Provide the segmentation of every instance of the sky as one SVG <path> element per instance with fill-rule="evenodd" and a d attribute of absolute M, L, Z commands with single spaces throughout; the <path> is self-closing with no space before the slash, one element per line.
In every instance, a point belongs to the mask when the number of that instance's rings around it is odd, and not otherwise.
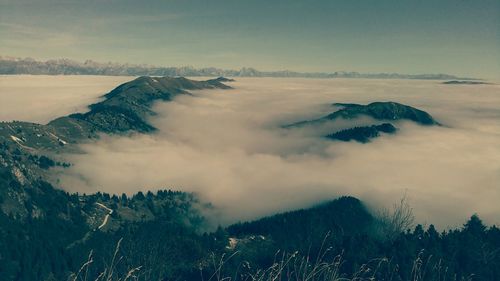
<path fill-rule="evenodd" d="M 500 77 L 500 1 L 496 0 L 385 0 L 371 1 L 349 0 L 319 0 L 303 1 L 291 0 L 261 1 L 217 0 L 213 1 L 197 0 L 86 0 L 0 0 L 0 55 L 43 59 L 62 58 L 129 63 L 143 63 L 164 66 L 187 66 L 238 69 L 245 66 L 265 70 L 281 70 L 333 72 L 339 71 L 419 73 L 444 73 L 490 79 Z"/>

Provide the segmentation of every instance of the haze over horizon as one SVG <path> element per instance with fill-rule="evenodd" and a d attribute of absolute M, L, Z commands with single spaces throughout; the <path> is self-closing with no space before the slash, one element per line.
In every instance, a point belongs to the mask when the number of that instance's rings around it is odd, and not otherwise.
<path fill-rule="evenodd" d="M 253 67 L 260 70 L 288 70 L 306 72 L 354 71 L 367 73 L 392 72 L 409 74 L 426 73 L 445 73 L 462 76 L 490 79 L 500 77 L 499 50 L 500 2 L 484 0 L 476 1 L 417 1 L 408 2 L 385 0 L 366 4 L 359 1 L 275 1 L 271 2 L 257 1 L 246 2 L 236 1 L 162 1 L 154 0 L 143 3 L 132 1 L 63 1 L 59 0 L 21 1 L 1 0 L 0 5 L 0 35 L 3 39 L 0 49 L 2 55 L 41 59 L 66 58 L 83 61 L 87 59 L 139 64 L 143 63 L 161 66 L 174 66 L 215 67 L 227 69 L 238 69 L 242 67 Z"/>

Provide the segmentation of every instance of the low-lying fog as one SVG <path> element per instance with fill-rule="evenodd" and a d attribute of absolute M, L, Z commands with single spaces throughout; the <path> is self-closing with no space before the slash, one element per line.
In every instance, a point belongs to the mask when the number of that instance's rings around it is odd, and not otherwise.
<path fill-rule="evenodd" d="M 470 215 L 477 213 L 488 223 L 500 223 L 500 87 L 496 85 L 442 85 L 439 81 L 338 79 L 332 80 L 304 79 L 240 78 L 232 84 L 234 90 L 210 90 L 194 92 L 194 96 L 181 96 L 169 103 L 159 103 L 154 108 L 159 114 L 150 121 L 160 130 L 157 134 L 126 137 L 104 137 L 96 143 L 87 144 L 82 147 L 86 154 L 67 155 L 67 159 L 75 164 L 60 176 L 61 184 L 66 190 L 89 193 L 97 191 L 112 193 L 124 193 L 168 188 L 198 193 L 204 200 L 212 202 L 220 211 L 219 222 L 224 223 L 253 218 L 281 211 L 310 206 L 343 195 L 355 195 L 373 208 L 389 207 L 406 193 L 420 223 L 437 225 L 442 228 L 461 225 Z M 336 102 L 368 103 L 374 101 L 396 101 L 428 111 L 445 127 L 423 127 L 406 122 L 396 124 L 401 130 L 395 135 L 381 137 L 368 144 L 334 142 L 319 138 L 319 133 L 306 129 L 288 130 L 280 128 L 281 125 L 322 116 L 334 110 L 329 104 Z M 343 128 L 346 122 L 338 122 L 335 126 Z"/>
<path fill-rule="evenodd" d="M 81 112 L 86 110 L 87 105 L 98 101 L 100 96 L 108 92 L 118 85 L 134 78 L 131 77 L 103 76 L 58 76 L 36 75 L 0 75 L 0 121 L 10 121 L 15 120 L 26 121 L 44 124 L 55 118 L 77 112 Z"/>

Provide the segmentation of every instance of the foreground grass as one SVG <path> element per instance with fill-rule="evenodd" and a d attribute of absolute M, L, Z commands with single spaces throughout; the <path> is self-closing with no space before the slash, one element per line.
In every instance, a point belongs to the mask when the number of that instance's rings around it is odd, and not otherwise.
<path fill-rule="evenodd" d="M 379 258 L 373 259 L 360 266 L 357 271 L 350 275 L 343 274 L 341 269 L 344 262 L 343 254 L 337 255 L 327 261 L 326 256 L 330 253 L 331 248 L 322 249 L 316 258 L 301 255 L 297 252 L 293 253 L 276 253 L 274 263 L 266 268 L 259 268 L 253 269 L 248 262 L 243 262 L 236 268 L 228 268 L 228 262 L 240 253 L 237 251 L 219 256 L 212 254 L 210 264 L 207 268 L 200 269 L 200 276 L 198 281 L 378 281 L 445 281 L 449 280 L 462 281 L 476 280 L 473 275 L 466 278 L 447 278 L 447 268 L 441 266 L 441 261 L 434 261 L 431 256 L 425 258 L 424 251 L 420 252 L 414 261 L 410 276 L 402 278 L 398 272 L 399 266 L 387 258 Z M 118 267 L 124 257 L 119 255 L 122 239 L 120 239 L 117 244 L 111 260 L 97 275 L 90 276 L 89 272 L 94 262 L 94 257 L 91 251 L 87 260 L 78 271 L 70 276 L 70 281 L 125 281 L 129 280 L 140 281 L 153 281 L 150 277 L 148 269 L 141 266 L 133 267 L 123 270 Z"/>

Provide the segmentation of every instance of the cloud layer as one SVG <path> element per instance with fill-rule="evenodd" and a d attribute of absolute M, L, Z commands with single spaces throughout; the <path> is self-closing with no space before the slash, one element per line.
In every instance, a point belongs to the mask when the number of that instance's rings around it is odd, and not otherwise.
<path fill-rule="evenodd" d="M 65 156 L 75 165 L 59 175 L 63 187 L 68 190 L 88 193 L 100 190 L 112 193 L 129 193 L 166 188 L 195 192 L 215 205 L 219 212 L 218 222 L 225 223 L 254 218 L 280 211 L 309 206 L 342 195 L 354 195 L 365 201 L 371 208 L 389 207 L 407 192 L 419 222 L 436 224 L 441 227 L 458 226 L 475 212 L 490 223 L 499 223 L 500 205 L 500 118 L 498 85 L 472 86 L 447 86 L 435 81 L 370 80 L 253 79 L 247 78 L 234 83 L 235 90 L 212 90 L 195 92 L 194 96 L 182 96 L 172 102 L 156 104 L 155 110 L 160 114 L 150 121 L 161 130 L 156 134 L 125 137 L 103 137 L 99 142 L 82 145 L 83 154 Z M 388 100 L 404 103 L 428 111 L 446 127 L 423 127 L 402 121 L 396 125 L 402 129 L 395 135 L 381 137 L 368 144 L 332 142 L 319 138 L 322 133 L 305 129 L 293 130 L 281 129 L 281 125 L 321 116 L 333 110 L 330 104 L 334 102 L 352 102 L 363 103 Z M 347 125 L 340 122 L 331 126 L 342 128 Z"/>
<path fill-rule="evenodd" d="M 40 123 L 46 123 L 55 118 L 76 112 L 81 112 L 86 110 L 87 105 L 95 102 L 104 94 L 108 92 L 119 84 L 131 80 L 131 77 L 102 76 L 98 77 L 94 76 L 73 76 L 17 75 L 13 76 L 7 75 L 0 75 L 0 121 L 9 121 L 16 120 Z"/>

